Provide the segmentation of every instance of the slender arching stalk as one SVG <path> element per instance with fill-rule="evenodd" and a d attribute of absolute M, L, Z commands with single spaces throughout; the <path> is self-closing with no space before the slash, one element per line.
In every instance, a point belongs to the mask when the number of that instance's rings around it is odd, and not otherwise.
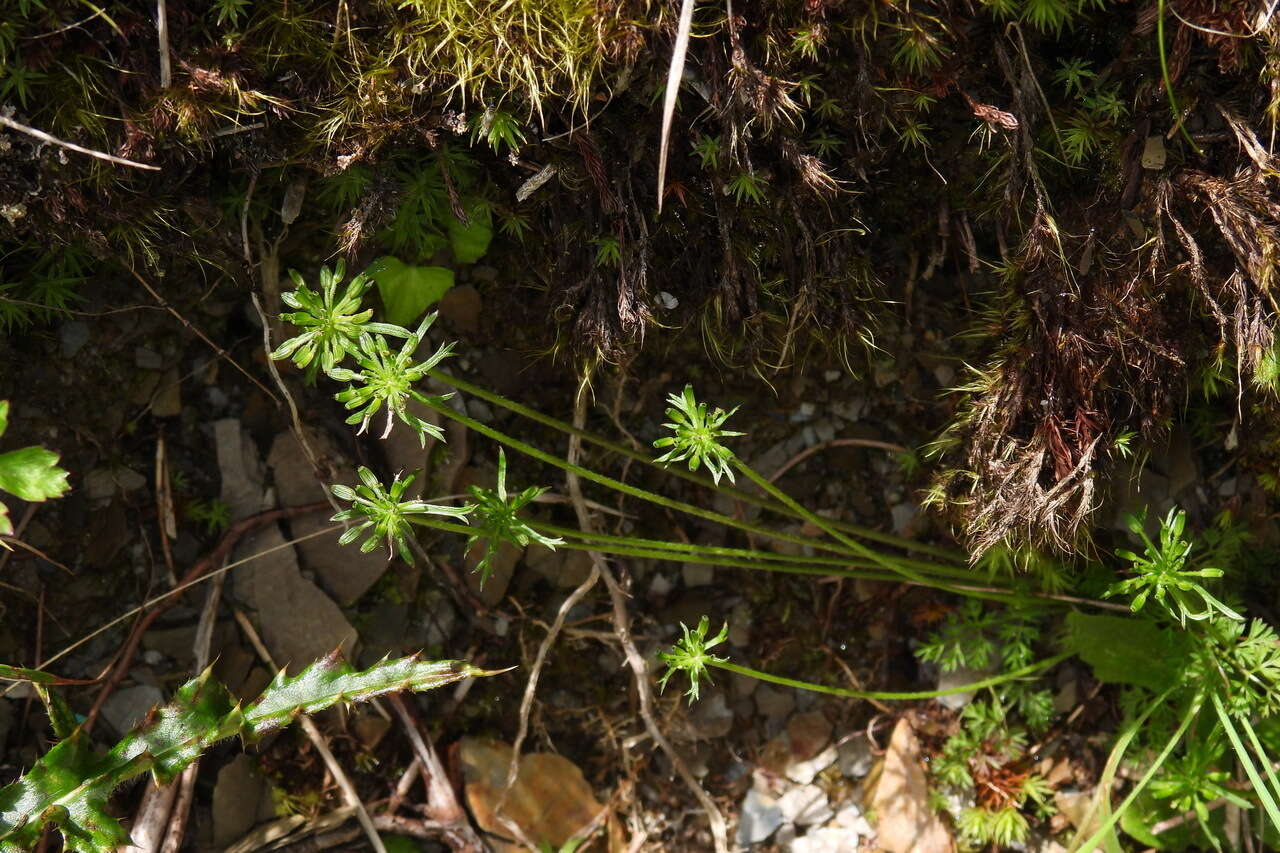
<path fill-rule="evenodd" d="M 456 410 L 438 398 L 431 398 L 415 392 L 413 397 L 443 415 L 499 443 L 558 468 L 572 471 L 584 479 L 650 503 L 761 536 L 839 554 L 861 557 L 889 572 L 887 576 L 878 577 L 867 574 L 848 574 L 844 576 L 887 580 L 896 579 L 956 594 L 1002 602 L 1033 603 L 1037 601 L 1050 601 L 1118 609 L 1112 605 L 1071 597 L 1003 590 L 936 579 L 936 575 L 949 575 L 956 580 L 967 577 L 969 572 L 953 567 L 878 553 L 844 534 L 829 521 L 807 510 L 736 457 L 733 464 L 798 517 L 816 525 L 837 541 L 833 542 L 789 534 L 728 516 L 633 486 L 578 466 L 482 423 Z M 815 571 L 811 564 L 783 568 L 779 561 L 762 560 L 740 567 L 801 574 L 840 575 L 841 571 Z M 624 556 L 669 559 L 670 548 L 655 548 L 651 551 L 596 548 Z M 582 533 L 565 528 L 554 528 L 555 532 L 580 537 Z M 415 519 L 415 523 L 424 524 L 428 522 Z"/>
<path fill-rule="evenodd" d="M 1265 811 L 1274 828 L 1280 829 L 1280 810 L 1271 790 L 1256 769 L 1248 751 L 1239 736 L 1231 718 L 1218 695 L 1214 693 L 1211 698 L 1216 713 L 1254 789 L 1263 805 Z M 1245 728 L 1252 730 L 1246 720 L 1241 720 Z M 1263 764 L 1269 764 L 1268 760 L 1263 756 Z M 1270 778 L 1274 778 L 1273 774 L 1268 773 Z M 1256 734 L 1253 740 L 1256 744 Z"/>
<path fill-rule="evenodd" d="M 578 466 L 486 425 L 452 408 L 445 402 L 414 392 L 414 398 L 445 416 L 480 434 L 531 457 L 567 471 L 571 471 L 582 478 L 635 498 L 696 517 L 765 537 L 837 553 L 866 556 L 875 552 L 860 545 L 850 546 L 839 540 L 834 543 L 786 533 L 734 518 L 627 484 Z M 874 559 L 878 564 L 889 566 L 895 564 L 895 558 L 878 554 Z M 910 569 L 890 569 L 905 575 L 919 575 Z"/>
<path fill-rule="evenodd" d="M 1034 673 L 1051 667 L 1071 657 L 1073 653 L 1067 652 L 1037 662 L 1017 670 L 956 687 L 926 691 L 897 692 L 887 691 L 863 691 L 817 684 L 779 676 L 712 658 L 707 665 L 720 669 L 774 684 L 803 690 L 848 698 L 893 701 L 908 701 L 935 698 L 978 690 L 1026 677 Z"/>
<path fill-rule="evenodd" d="M 1159 708 L 1163 707 L 1164 702 L 1174 691 L 1174 687 L 1169 687 L 1153 700 L 1137 718 L 1133 720 L 1121 731 L 1111 749 L 1101 774 L 1090 804 L 1080 824 L 1082 829 L 1077 832 L 1069 846 L 1073 850 L 1078 849 L 1077 842 L 1081 839 L 1086 828 L 1094 824 L 1094 814 L 1102 807 L 1104 818 L 1111 813 L 1109 799 L 1110 791 L 1121 762 L 1130 744 L 1140 731 L 1148 718 Z"/>
<path fill-rule="evenodd" d="M 879 553 L 858 542 L 835 528 L 828 520 L 808 510 L 767 479 L 759 474 L 739 458 L 733 456 L 732 465 L 750 480 L 769 494 L 860 556 L 870 560 L 890 571 L 898 573 L 911 580 L 946 590 L 948 586 L 941 584 L 928 584 L 923 575 L 900 562 Z"/>
<path fill-rule="evenodd" d="M 502 396 L 482 387 L 437 370 L 432 370 L 429 374 L 432 378 L 526 418 L 570 435 L 575 435 L 606 450 L 647 465 L 703 487 L 714 490 L 732 499 L 776 513 L 796 518 L 802 517 L 792 509 L 769 498 L 713 482 L 710 478 L 679 466 L 668 467 L 656 464 L 651 456 L 620 443 L 607 439 Z M 965 556 L 952 550 L 841 521 L 831 521 L 832 525 L 845 532 L 873 541 L 960 564 L 964 564 Z"/>
<path fill-rule="evenodd" d="M 682 563 L 688 562 L 729 568 L 820 577 L 838 577 L 884 582 L 895 582 L 959 592 L 968 596 L 1002 603 L 1073 604 L 1127 612 L 1124 606 L 1077 597 L 1033 592 L 1016 591 L 962 584 L 946 584 L 926 578 L 919 581 L 905 580 L 899 574 L 835 560 L 815 562 L 815 558 L 786 558 L 779 555 L 769 555 L 769 559 L 750 559 L 759 555 L 744 549 L 714 549 L 727 551 L 740 550 L 746 558 L 740 559 L 719 554 L 704 554 L 696 550 L 680 551 L 643 545 L 631 546 L 608 540 L 629 541 L 624 537 L 609 537 L 602 534 L 585 535 L 574 529 L 542 524 L 533 524 L 536 530 L 566 538 L 556 546 L 570 550 L 596 551 L 610 555 Z M 424 516 L 413 516 L 408 521 L 414 525 L 465 536 L 476 533 L 473 528 Z M 639 543 L 668 544 L 652 540 L 638 540 Z"/>
<path fill-rule="evenodd" d="M 719 546 L 709 546 L 692 543 L 619 536 L 596 533 L 584 533 L 576 529 L 545 523 L 534 523 L 534 527 L 551 535 L 574 537 L 587 541 L 708 555 L 787 562 L 797 560 L 793 556 L 767 551 Z M 973 580 L 972 570 L 897 557 L 906 565 L 912 566 L 927 574 Z M 827 565 L 839 567 L 858 567 L 858 563 L 846 559 L 826 556 L 804 556 L 803 562 L 816 565 Z"/>

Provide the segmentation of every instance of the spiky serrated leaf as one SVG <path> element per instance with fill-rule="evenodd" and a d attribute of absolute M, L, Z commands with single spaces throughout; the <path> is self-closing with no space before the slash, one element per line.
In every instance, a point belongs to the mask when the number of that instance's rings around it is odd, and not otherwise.
<path fill-rule="evenodd" d="M 361 672 L 333 655 L 290 677 L 280 673 L 256 701 L 243 708 L 208 670 L 179 688 L 170 702 L 150 712 L 145 720 L 103 755 L 88 748 L 88 737 L 78 728 L 37 761 L 25 775 L 0 791 L 0 853 L 18 853 L 36 845 L 44 824 L 55 824 L 64 837 L 66 850 L 105 853 L 128 840 L 122 825 L 105 811 L 109 796 L 122 783 L 149 770 L 158 783 L 171 780 L 213 743 L 237 735 L 250 739 L 287 724 L 300 714 L 317 712 L 340 702 L 360 701 L 394 691 L 427 690 L 465 678 L 493 674 L 461 661 L 426 662 L 414 657 L 383 661 Z"/>

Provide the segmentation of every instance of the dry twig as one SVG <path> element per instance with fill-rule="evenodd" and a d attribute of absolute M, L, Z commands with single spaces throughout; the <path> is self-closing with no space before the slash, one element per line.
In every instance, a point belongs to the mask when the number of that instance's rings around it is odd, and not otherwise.
<path fill-rule="evenodd" d="M 219 543 L 210 554 L 198 562 L 180 579 L 179 584 L 162 596 L 135 609 L 121 619 L 140 612 L 147 611 L 135 624 L 115 664 L 104 677 L 104 683 L 82 725 L 85 732 L 91 731 L 103 704 L 128 671 L 144 634 L 156 618 L 176 603 L 176 594 L 186 589 L 217 565 L 226 560 L 241 537 L 269 523 L 324 508 L 326 504 L 311 504 L 302 506 L 265 511 L 243 519 L 230 527 Z M 114 620 L 79 642 L 85 641 L 121 620 Z M 80 644 L 77 643 L 50 659 L 47 664 L 64 655 Z"/>
<path fill-rule="evenodd" d="M 404 725 L 415 754 L 419 760 L 428 794 L 426 808 L 431 821 L 453 850 L 479 853 L 487 849 L 471 825 L 464 810 L 455 795 L 442 763 L 430 742 L 424 738 L 417 723 L 400 696 L 394 694 L 387 697 L 396 715 Z"/>
<path fill-rule="evenodd" d="M 632 671 L 640 703 L 640 713 L 648 733 L 664 752 L 675 770 L 697 799 L 708 817 L 716 853 L 728 853 L 727 831 L 724 819 L 715 803 L 702 787 L 657 724 L 653 709 L 654 704 L 648 666 L 636 646 L 630 630 L 630 617 L 624 593 L 600 551 L 587 551 L 608 588 L 613 610 L 614 629 Z M 585 533 L 594 530 L 594 524 L 582 495 L 580 479 L 570 470 L 567 474 L 568 486 L 580 527 Z M 575 403 L 574 425 L 580 432 L 585 428 L 587 382 L 585 378 L 579 388 Z M 570 436 L 567 458 L 571 465 L 576 464 L 582 450 L 580 433 Z"/>
<path fill-rule="evenodd" d="M 76 144 L 59 139 L 45 132 L 18 122 L 0 112 L 0 125 L 27 135 L 40 141 L 90 156 L 105 161 L 150 171 L 159 171 L 161 167 L 141 163 L 80 146 Z"/>
<path fill-rule="evenodd" d="M 323 734 L 308 714 L 298 717 L 301 727 L 316 748 L 330 773 L 339 787 L 345 804 L 353 809 L 375 853 L 387 853 L 377 829 L 360 799 L 356 789 L 330 749 Z M 235 613 L 236 620 L 259 656 L 274 670 L 278 668 L 247 616 L 238 609 Z"/>

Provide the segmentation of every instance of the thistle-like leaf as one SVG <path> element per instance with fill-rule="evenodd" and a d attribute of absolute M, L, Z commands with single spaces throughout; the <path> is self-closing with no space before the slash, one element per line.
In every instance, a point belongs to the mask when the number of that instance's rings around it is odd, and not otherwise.
<path fill-rule="evenodd" d="M 84 731 L 77 729 L 38 760 L 26 774 L 0 791 L 0 853 L 17 853 L 34 847 L 45 824 L 54 824 L 63 835 L 66 850 L 104 853 L 129 840 L 126 831 L 106 810 L 109 795 L 124 781 L 149 771 L 159 784 L 171 780 L 215 742 L 237 735 L 249 740 L 288 724 L 300 714 L 311 714 L 338 703 L 366 700 L 387 693 L 407 690 L 424 691 L 466 678 L 494 674 L 461 661 L 422 662 L 415 656 L 381 662 L 364 671 L 357 671 L 335 654 L 313 664 L 291 678 L 280 672 L 257 700 L 244 707 L 207 671 L 180 687 L 170 702 L 151 711 L 145 720 L 105 754 L 93 750 Z"/>

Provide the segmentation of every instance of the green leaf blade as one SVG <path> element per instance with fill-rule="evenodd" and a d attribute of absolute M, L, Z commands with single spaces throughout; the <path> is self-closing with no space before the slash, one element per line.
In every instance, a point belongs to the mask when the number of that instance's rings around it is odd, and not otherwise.
<path fill-rule="evenodd" d="M 26 501 L 37 502 L 59 497 L 71 487 L 67 481 L 69 473 L 58 466 L 59 455 L 42 447 L 33 446 L 0 454 L 0 489 L 9 492 Z"/>
<path fill-rule="evenodd" d="M 392 256 L 383 256 L 373 261 L 366 272 L 376 283 L 383 302 L 387 321 L 400 326 L 412 326 L 432 306 L 439 302 L 446 292 L 454 286 L 454 275 L 452 270 L 436 266 L 410 266 Z"/>
<path fill-rule="evenodd" d="M 1190 651 L 1185 635 L 1163 628 L 1148 620 L 1077 612 L 1067 615 L 1067 646 L 1093 668 L 1095 677 L 1104 682 L 1142 686 L 1159 692 L 1178 682 Z"/>

